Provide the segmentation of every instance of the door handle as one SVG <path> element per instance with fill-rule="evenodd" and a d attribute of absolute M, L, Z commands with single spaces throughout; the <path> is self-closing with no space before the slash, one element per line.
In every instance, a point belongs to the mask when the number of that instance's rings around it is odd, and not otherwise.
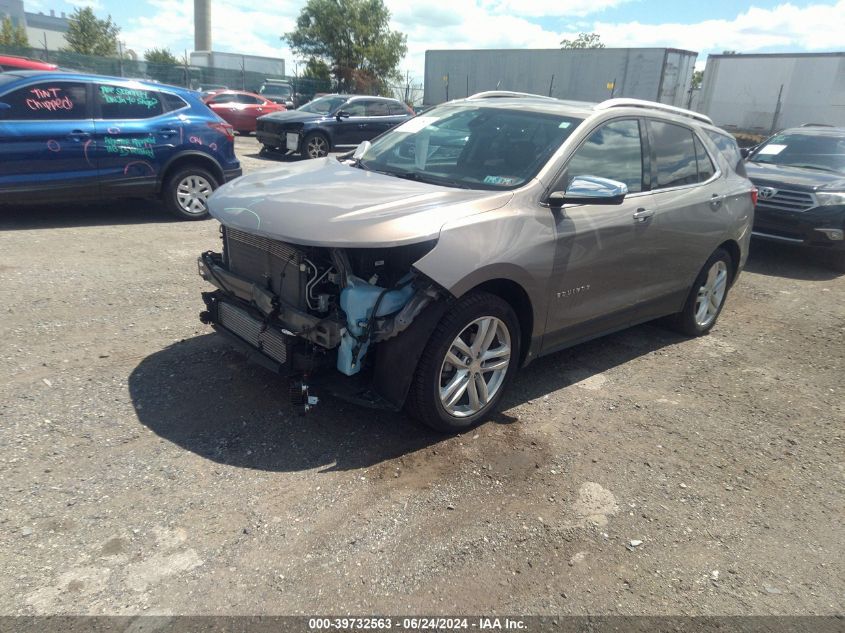
<path fill-rule="evenodd" d="M 639 222 L 643 222 L 654 215 L 654 211 L 649 209 L 639 208 L 633 214 L 634 219 Z"/>
<path fill-rule="evenodd" d="M 721 205 L 726 196 L 722 196 L 724 195 L 713 194 L 710 200 L 710 205 L 713 210 L 717 210 Z"/>
<path fill-rule="evenodd" d="M 69 135 L 68 133 L 68 138 L 77 141 L 90 139 L 90 133 L 86 132 L 82 130 L 73 130 Z"/>

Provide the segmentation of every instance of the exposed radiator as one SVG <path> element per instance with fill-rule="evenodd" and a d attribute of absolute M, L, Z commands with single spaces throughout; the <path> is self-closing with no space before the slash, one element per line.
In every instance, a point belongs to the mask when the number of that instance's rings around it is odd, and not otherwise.
<path fill-rule="evenodd" d="M 245 311 L 222 300 L 218 305 L 218 320 L 220 325 L 263 353 L 282 364 L 287 362 L 288 343 L 286 337 L 272 328 L 268 328 L 262 331 L 262 322 L 255 318 Z"/>
<path fill-rule="evenodd" d="M 294 246 L 281 241 L 273 240 L 231 228 L 225 228 L 225 262 L 230 271 L 274 292 L 289 303 L 302 309 L 306 309 L 305 298 L 305 277 L 300 268 L 303 262 L 303 253 Z"/>

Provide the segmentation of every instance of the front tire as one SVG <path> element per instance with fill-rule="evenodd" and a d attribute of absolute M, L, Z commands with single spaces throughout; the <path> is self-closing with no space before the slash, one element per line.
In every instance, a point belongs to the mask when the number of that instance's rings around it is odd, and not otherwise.
<path fill-rule="evenodd" d="M 219 186 L 217 179 L 207 170 L 197 166 L 188 166 L 179 169 L 168 177 L 163 188 L 163 198 L 168 210 L 179 218 L 189 220 L 198 220 L 206 218 L 208 214 L 207 201 L 212 192 Z"/>
<path fill-rule="evenodd" d="M 485 292 L 474 292 L 458 301 L 443 317 L 430 338 L 416 369 L 406 407 L 409 414 L 430 427 L 440 431 L 452 433 L 464 431 L 480 423 L 496 407 L 516 370 L 520 357 L 520 329 L 517 317 L 510 305 L 499 297 Z"/>
<path fill-rule="evenodd" d="M 714 326 L 723 308 L 733 277 L 733 263 L 730 254 L 722 248 L 716 250 L 706 262 L 692 286 L 683 310 L 672 318 L 672 325 L 679 331 L 689 336 L 701 336 L 708 333 Z"/>
<path fill-rule="evenodd" d="M 302 152 L 305 157 L 313 159 L 327 156 L 330 150 L 329 140 L 323 134 L 317 133 L 311 133 L 304 137 L 302 144 Z"/>

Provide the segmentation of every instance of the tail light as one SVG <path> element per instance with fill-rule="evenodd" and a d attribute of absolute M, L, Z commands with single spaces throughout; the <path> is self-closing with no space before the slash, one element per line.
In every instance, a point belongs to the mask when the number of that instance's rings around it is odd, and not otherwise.
<path fill-rule="evenodd" d="M 751 192 L 751 198 L 753 206 L 756 208 L 758 200 L 758 190 L 756 187 L 752 187 Z"/>
<path fill-rule="evenodd" d="M 207 125 L 218 132 L 224 134 L 228 140 L 234 141 L 234 128 L 230 124 L 221 122 L 209 122 Z"/>

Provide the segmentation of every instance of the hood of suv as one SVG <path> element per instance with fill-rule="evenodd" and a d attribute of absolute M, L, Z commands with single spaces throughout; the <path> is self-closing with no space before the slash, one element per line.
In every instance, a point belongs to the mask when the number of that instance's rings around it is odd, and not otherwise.
<path fill-rule="evenodd" d="M 471 215 L 500 208 L 513 197 L 511 192 L 460 189 L 413 181 L 369 171 L 343 164 L 333 157 L 302 161 L 242 177 L 217 189 L 209 199 L 209 213 L 224 225 L 273 239 L 304 245 L 346 247 L 397 246 L 436 238 L 444 224 Z"/>
<path fill-rule="evenodd" d="M 768 185 L 793 186 L 797 189 L 815 190 L 832 190 L 841 191 L 845 190 L 845 175 L 816 169 L 758 163 L 749 160 L 746 164 L 746 170 L 749 178 L 756 183 L 763 183 Z"/>
<path fill-rule="evenodd" d="M 310 121 L 314 121 L 323 118 L 322 115 L 294 110 L 287 110 L 289 111 L 277 112 L 258 117 L 262 120 L 268 120 L 281 123 L 302 123 Z"/>

